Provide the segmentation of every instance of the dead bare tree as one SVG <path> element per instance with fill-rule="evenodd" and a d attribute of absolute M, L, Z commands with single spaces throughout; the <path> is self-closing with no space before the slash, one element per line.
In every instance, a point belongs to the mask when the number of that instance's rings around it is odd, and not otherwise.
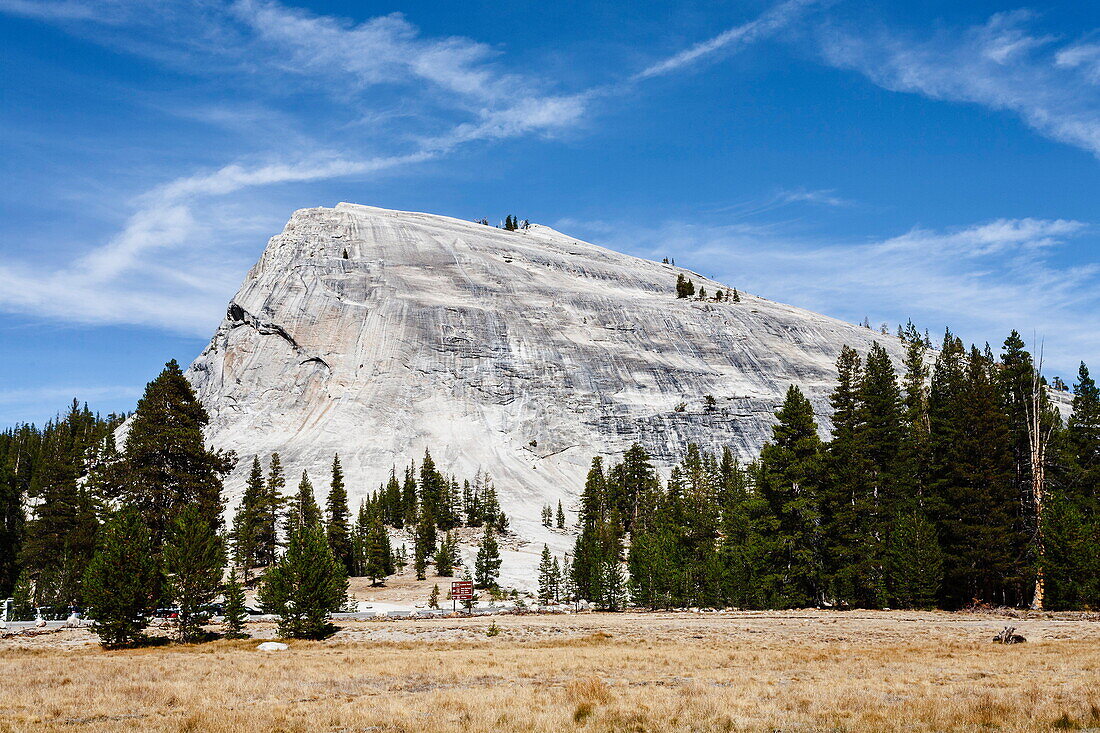
<path fill-rule="evenodd" d="M 1031 496 L 1035 517 L 1034 542 L 1038 560 L 1032 605 L 1032 610 L 1043 610 L 1045 587 L 1043 564 L 1045 552 L 1042 523 L 1042 515 L 1045 496 L 1045 472 L 1046 450 L 1055 425 L 1055 420 L 1044 420 L 1046 403 L 1046 389 L 1042 382 L 1043 346 L 1040 342 L 1039 359 L 1032 372 L 1030 393 L 1025 400 L 1031 473 Z"/>

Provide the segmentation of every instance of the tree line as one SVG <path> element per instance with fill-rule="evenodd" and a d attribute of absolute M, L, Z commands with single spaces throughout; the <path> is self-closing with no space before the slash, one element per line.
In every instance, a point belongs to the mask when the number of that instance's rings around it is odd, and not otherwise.
<path fill-rule="evenodd" d="M 830 440 L 822 440 L 810 400 L 794 386 L 788 390 L 771 437 L 755 461 L 742 466 L 728 449 L 715 456 L 692 445 L 664 483 L 643 448 L 636 444 L 610 469 L 595 458 L 580 498 L 580 530 L 573 553 L 570 578 L 577 596 L 614 610 L 628 603 L 655 608 L 695 606 L 761 608 L 816 606 L 874 608 L 890 607 L 958 609 L 976 604 L 1074 609 L 1100 607 L 1100 413 L 1100 392 L 1083 363 L 1073 389 L 1072 414 L 1065 422 L 1049 400 L 1039 368 L 1015 331 L 1007 338 L 998 357 L 989 349 L 968 348 L 948 331 L 930 369 L 930 348 L 914 330 L 907 330 L 903 371 L 899 376 L 886 350 L 876 342 L 865 357 L 845 346 L 838 358 Z"/>
<path fill-rule="evenodd" d="M 479 470 L 472 481 L 442 474 L 427 449 L 419 467 L 413 462 L 400 475 L 394 467 L 387 482 L 361 501 L 354 518 L 349 508 L 343 472 L 338 455 L 334 456 L 324 512 L 316 503 L 312 483 L 304 470 L 295 495 L 283 497 L 286 482 L 279 454 L 272 454 L 266 474 L 258 456 L 253 459 L 251 471 L 229 533 L 234 561 L 246 583 L 251 581 L 253 569 L 271 566 L 279 552 L 279 536 L 287 536 L 300 517 L 323 521 L 327 542 L 333 554 L 350 576 L 370 578 L 376 585 L 405 566 L 409 560 L 404 546 L 395 552 L 391 545 L 389 529 L 408 531 L 414 542 L 412 559 L 418 579 L 425 580 L 428 564 L 434 564 L 437 575 L 450 577 L 461 563 L 453 530 L 462 527 L 485 528 L 487 537 L 508 531 L 508 517 L 501 511 L 492 477 Z"/>
<path fill-rule="evenodd" d="M 707 606 L 778 608 L 803 606 L 961 608 L 977 603 L 1059 609 L 1100 607 L 1100 400 L 1100 393 L 1085 364 L 1080 367 L 1066 421 L 1050 401 L 1039 366 L 1015 331 L 1006 339 L 999 353 L 965 345 L 948 330 L 937 352 L 913 327 L 902 330 L 905 354 L 900 375 L 885 348 L 875 343 L 865 356 L 846 346 L 838 356 L 829 439 L 822 439 L 810 401 L 796 388 L 789 389 L 768 442 L 754 461 L 742 466 L 729 449 L 713 455 L 693 445 L 663 481 L 643 447 L 635 445 L 613 466 L 595 458 L 580 497 L 575 550 L 561 562 L 544 552 L 538 576 L 540 600 L 591 600 L 603 608 Z M 422 580 L 432 564 L 437 575 L 453 575 L 460 566 L 455 530 L 464 526 L 483 530 L 477 556 L 467 572 L 482 589 L 496 586 L 501 563 L 497 536 L 508 530 L 491 477 L 481 472 L 467 482 L 440 472 L 428 450 L 419 464 L 397 470 L 351 514 L 339 456 L 334 457 L 323 511 L 306 472 L 290 497 L 279 455 L 253 459 L 246 489 L 230 527 L 223 527 L 222 481 L 236 457 L 207 449 L 201 436 L 208 417 L 174 361 L 144 391 L 121 448 L 113 440 L 122 416 L 99 417 L 77 403 L 41 429 L 23 425 L 0 433 L 0 597 L 13 595 L 18 611 L 41 606 L 90 606 L 109 638 L 123 642 L 158 604 L 179 607 L 181 635 L 197 639 L 204 607 L 220 594 L 239 619 L 244 587 L 260 582 L 260 602 L 286 619 L 287 634 L 322 634 L 327 614 L 344 604 L 348 575 L 368 576 L 377 584 L 411 561 Z M 564 510 L 543 507 L 543 525 L 564 528 Z M 391 548 L 391 529 L 409 533 L 413 552 Z"/>
<path fill-rule="evenodd" d="M 266 611 L 280 615 L 280 631 L 287 636 L 320 636 L 328 630 L 327 616 L 345 603 L 349 575 L 368 576 L 377 584 L 406 562 L 404 548 L 394 553 L 387 528 L 406 528 L 415 536 L 414 561 L 421 578 L 430 561 L 441 575 L 452 575 L 459 561 L 453 529 L 464 525 L 485 528 L 474 572 L 481 587 L 494 587 L 500 569 L 499 549 L 494 535 L 508 528 L 490 476 L 479 471 L 472 483 L 442 474 L 427 451 L 420 466 L 407 468 L 400 483 L 395 468 L 388 483 L 364 500 L 352 520 L 339 457 L 333 457 L 330 487 L 323 511 L 316 501 L 310 476 L 304 471 L 294 495 L 283 496 L 286 481 L 279 455 L 270 456 L 266 472 L 258 457 L 254 458 L 244 494 L 229 529 L 223 526 L 223 479 L 237 461 L 234 454 L 208 450 L 202 435 L 209 418 L 174 360 L 147 387 L 128 425 L 123 447 L 117 447 L 113 436 L 123 417 L 100 418 L 75 402 L 65 415 L 39 429 L 25 424 L 0 435 L 0 598 L 12 593 L 16 615 L 28 617 L 40 606 L 87 608 L 106 644 L 125 644 L 140 640 L 150 615 L 160 606 L 175 606 L 181 640 L 204 639 L 203 623 L 217 597 L 223 597 L 229 634 L 238 633 L 244 616 L 244 587 L 259 579 L 258 599 Z"/>

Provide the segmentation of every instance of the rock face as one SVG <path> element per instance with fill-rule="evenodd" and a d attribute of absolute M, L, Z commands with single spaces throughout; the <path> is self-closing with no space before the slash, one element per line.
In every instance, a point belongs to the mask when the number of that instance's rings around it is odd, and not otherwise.
<path fill-rule="evenodd" d="M 693 442 L 712 450 L 728 444 L 749 459 L 770 435 L 772 416 L 790 383 L 807 392 L 824 423 L 837 353 L 845 343 L 865 353 L 876 338 L 900 357 L 898 340 L 844 322 L 743 293 L 739 304 L 677 300 L 674 280 L 682 271 L 711 294 L 726 286 L 675 266 L 643 260 L 579 241 L 541 225 L 514 232 L 434 215 L 343 204 L 297 211 L 248 274 L 214 337 L 187 373 L 211 416 L 209 439 L 216 447 L 236 450 L 244 459 L 227 486 L 238 489 L 252 455 L 280 452 L 291 484 L 307 468 L 322 495 L 333 454 L 339 452 L 353 503 L 430 448 L 440 468 L 469 477 L 480 467 L 491 472 L 513 527 L 539 551 L 544 540 L 564 552 L 569 538 L 541 529 L 540 507 L 559 501 L 571 509 L 593 454 L 616 456 L 638 440 L 665 466 Z"/>

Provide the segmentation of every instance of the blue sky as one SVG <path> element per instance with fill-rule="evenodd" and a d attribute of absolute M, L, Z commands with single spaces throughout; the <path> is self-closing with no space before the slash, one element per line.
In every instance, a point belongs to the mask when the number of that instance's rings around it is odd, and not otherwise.
<path fill-rule="evenodd" d="M 103 412 L 130 409 L 143 386 L 170 357 L 187 364 L 204 346 L 246 271 L 294 209 L 346 201 L 496 221 L 509 212 L 641 257 L 667 257 L 748 291 L 856 322 L 914 322 L 938 335 L 947 324 L 969 341 L 999 343 L 1011 328 L 1045 343 L 1046 372 L 1072 380 L 1079 360 L 1100 365 L 1100 4 L 841 0 L 627 3 L 464 2 L 397 5 L 345 2 L 0 0 L 0 328 L 0 425 L 45 420 L 75 395 Z"/>

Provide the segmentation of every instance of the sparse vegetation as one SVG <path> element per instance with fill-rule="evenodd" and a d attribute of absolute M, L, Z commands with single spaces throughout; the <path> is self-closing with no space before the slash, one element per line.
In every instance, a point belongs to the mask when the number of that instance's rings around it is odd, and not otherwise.
<path fill-rule="evenodd" d="M 733 613 L 727 616 L 648 614 L 501 617 L 494 622 L 501 633 L 491 639 L 488 619 L 465 619 L 353 624 L 326 642 L 299 641 L 277 659 L 255 651 L 256 641 L 221 641 L 197 647 L 151 648 L 119 655 L 91 645 L 65 648 L 42 646 L 50 637 L 0 640 L 0 676 L 20 683 L 0 685 L 0 728 L 31 730 L 258 732 L 272 730 L 423 730 L 426 722 L 437 732 L 518 730 L 561 732 L 583 722 L 585 731 L 705 731 L 816 730 L 901 732 L 1084 729 L 1100 725 L 1100 692 L 1090 671 L 1100 667 L 1100 635 L 1094 622 L 1079 620 L 1015 620 L 1030 642 L 1008 647 L 988 641 L 1007 621 L 984 615 L 908 612 L 858 612 Z M 87 631 L 63 633 L 70 642 Z"/>
<path fill-rule="evenodd" d="M 676 297 L 679 299 L 689 298 L 695 295 L 695 286 L 693 281 L 687 278 L 682 273 L 677 275 L 676 288 Z"/>

